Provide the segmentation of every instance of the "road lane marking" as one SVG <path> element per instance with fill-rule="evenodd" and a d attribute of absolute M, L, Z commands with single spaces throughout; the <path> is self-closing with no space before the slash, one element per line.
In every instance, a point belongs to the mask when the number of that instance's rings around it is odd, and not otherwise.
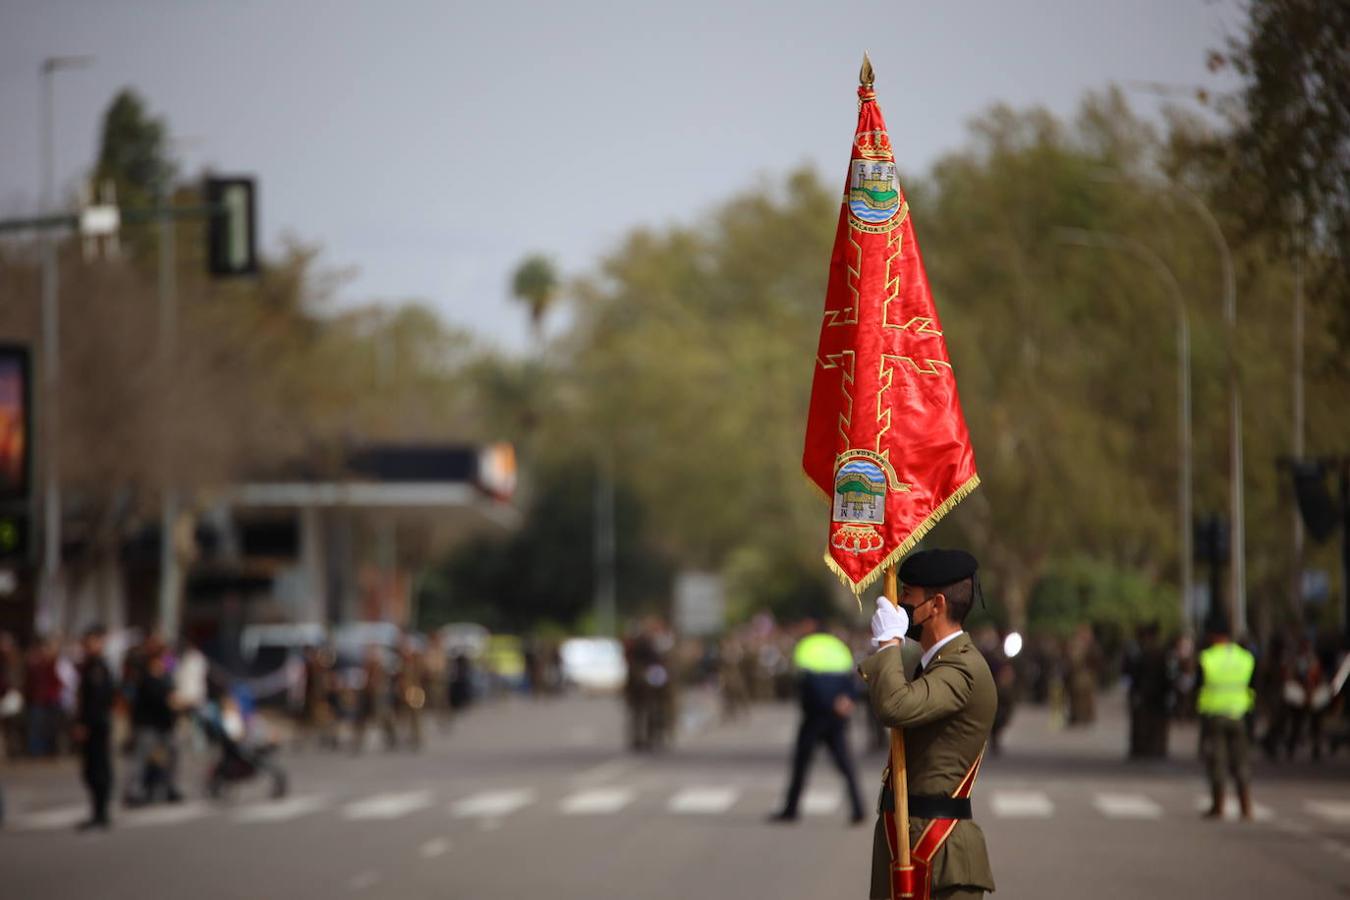
<path fill-rule="evenodd" d="M 738 799 L 739 791 L 729 787 L 704 787 L 685 789 L 674 795 L 668 803 L 668 809 L 675 814 L 720 814 L 726 812 Z"/>
<path fill-rule="evenodd" d="M 380 881 L 380 874 L 372 870 L 367 870 L 351 877 L 348 882 L 348 886 L 351 891 L 356 892 L 362 891 L 372 887 Z"/>
<path fill-rule="evenodd" d="M 203 802 L 189 802 L 170 805 L 136 809 L 126 813 L 120 818 L 120 823 L 132 827 L 147 827 L 182 824 L 206 816 L 211 809 Z"/>
<path fill-rule="evenodd" d="M 1310 813 L 1327 821 L 1337 824 L 1350 824 L 1350 801 L 1307 800 L 1304 804 L 1304 808 Z"/>
<path fill-rule="evenodd" d="M 321 795 L 291 797 L 279 800 L 262 801 L 239 808 L 233 815 L 233 820 L 240 824 L 271 823 L 284 822 L 319 811 L 327 805 L 327 799 Z"/>
<path fill-rule="evenodd" d="M 71 804 L 73 805 L 45 809 L 15 817 L 13 825 L 18 830 L 48 830 L 70 828 L 87 819 L 90 814 L 89 804 Z"/>
<path fill-rule="evenodd" d="M 575 784 L 599 784 L 613 779 L 626 772 L 633 767 L 634 763 L 631 759 L 624 757 L 616 757 L 578 773 L 572 778 Z"/>
<path fill-rule="evenodd" d="M 382 793 L 347 804 L 342 811 L 343 818 L 350 820 L 386 820 L 398 818 L 427 807 L 432 804 L 432 796 L 429 790 L 395 793 Z"/>
<path fill-rule="evenodd" d="M 1093 803 L 1096 809 L 1109 818 L 1132 819 L 1160 819 L 1163 811 L 1160 805 L 1145 796 L 1137 794 L 1102 793 L 1094 796 Z"/>
<path fill-rule="evenodd" d="M 842 797 L 838 791 L 820 790 L 813 791 L 808 790 L 802 798 L 802 812 L 807 815 L 823 815 L 835 813 L 841 805 Z"/>
<path fill-rule="evenodd" d="M 1236 798 L 1225 798 L 1225 800 L 1221 815 L 1225 821 L 1235 821 L 1240 819 L 1240 805 Z M 1270 808 L 1258 803 L 1253 803 L 1253 820 L 1264 822 L 1271 821 L 1275 818 L 1274 811 Z M 1202 795 L 1196 795 L 1194 808 L 1198 812 L 1206 812 L 1212 807 L 1212 798 Z"/>
<path fill-rule="evenodd" d="M 611 814 L 621 810 L 634 800 L 634 791 L 626 788 L 595 788 L 576 792 L 563 800 L 560 805 L 561 812 L 565 815 L 582 815 Z"/>
<path fill-rule="evenodd" d="M 1014 791 L 1005 790 L 993 792 L 990 799 L 992 809 L 995 816 L 1003 818 L 1047 818 L 1054 812 L 1054 805 L 1044 793 L 1037 791 Z"/>
<path fill-rule="evenodd" d="M 443 855 L 451 849 L 451 845 L 450 841 L 444 838 L 436 838 L 427 841 L 420 846 L 419 851 L 420 856 L 427 859 L 435 858 Z"/>
<path fill-rule="evenodd" d="M 594 729 L 586 726 L 578 726 L 571 729 L 568 734 L 568 741 L 571 746 L 587 746 L 594 745 L 597 741 L 597 736 Z"/>
<path fill-rule="evenodd" d="M 525 789 L 480 792 L 453 802 L 450 807 L 452 815 L 462 818 L 476 817 L 494 819 L 507 815 L 533 803 L 535 799 L 534 791 Z"/>

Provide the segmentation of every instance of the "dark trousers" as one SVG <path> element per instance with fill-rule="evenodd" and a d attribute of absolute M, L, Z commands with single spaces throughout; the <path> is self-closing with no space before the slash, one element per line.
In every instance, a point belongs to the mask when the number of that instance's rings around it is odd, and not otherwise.
<path fill-rule="evenodd" d="M 783 811 L 786 815 L 795 816 L 816 745 L 821 742 L 825 744 L 836 767 L 845 780 L 852 814 L 854 818 L 862 817 L 862 808 L 853 765 L 847 744 L 847 720 L 832 714 L 805 716 L 799 728 L 793 759 L 791 780 Z"/>
<path fill-rule="evenodd" d="M 91 805 L 91 820 L 103 822 L 108 821 L 108 807 L 113 781 L 111 757 L 111 737 L 110 730 L 106 728 L 91 728 L 86 740 L 81 746 L 82 776 L 85 785 L 89 792 Z"/>

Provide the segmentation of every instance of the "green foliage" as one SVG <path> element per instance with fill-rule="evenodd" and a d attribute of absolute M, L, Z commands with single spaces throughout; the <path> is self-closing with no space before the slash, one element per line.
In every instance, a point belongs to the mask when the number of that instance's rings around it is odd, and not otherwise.
<path fill-rule="evenodd" d="M 94 171 L 95 184 L 111 179 L 116 188 L 118 201 L 121 206 L 146 207 L 168 191 L 176 170 L 168 145 L 168 129 L 163 119 L 151 116 L 142 98 L 130 88 L 119 91 L 104 114 L 98 157 Z"/>
<path fill-rule="evenodd" d="M 512 294 L 527 304 L 530 312 L 532 326 L 536 331 L 541 327 L 543 318 L 556 298 L 558 290 L 558 278 L 555 266 L 549 258 L 540 254 L 534 254 L 524 259 L 514 272 L 512 279 Z"/>
<path fill-rule="evenodd" d="M 495 629 L 523 633 L 547 621 L 575 627 L 591 609 L 594 601 L 594 467 L 578 459 L 566 465 L 543 468 L 537 475 L 521 529 L 503 538 L 484 536 L 469 540 L 440 567 L 419 600 L 423 617 L 435 621 L 475 621 Z M 644 510 L 621 488 L 616 494 L 616 530 L 621 537 L 617 544 L 616 570 L 621 613 L 624 617 L 663 606 L 670 575 L 658 552 L 644 538 Z"/>
<path fill-rule="evenodd" d="M 1078 558 L 1052 564 L 1032 591 L 1028 611 L 1028 627 L 1035 632 L 1067 637 L 1080 625 L 1086 623 L 1109 632 L 1125 635 L 1141 624 L 1158 623 L 1165 632 L 1175 631 L 1179 623 L 1179 598 L 1174 590 L 1157 585 L 1135 571 L 1123 570 L 1093 559 Z"/>
<path fill-rule="evenodd" d="M 1231 61 L 1244 79 L 1240 117 L 1234 138 L 1234 165 L 1229 172 L 1233 190 L 1248 201 L 1244 210 L 1249 233 L 1268 243 L 1308 255 L 1324 301 L 1335 311 L 1342 337 L 1350 336 L 1350 99 L 1346 98 L 1350 75 L 1350 6 L 1340 0 L 1255 0 L 1250 5 L 1250 20 L 1242 35 L 1230 43 Z"/>

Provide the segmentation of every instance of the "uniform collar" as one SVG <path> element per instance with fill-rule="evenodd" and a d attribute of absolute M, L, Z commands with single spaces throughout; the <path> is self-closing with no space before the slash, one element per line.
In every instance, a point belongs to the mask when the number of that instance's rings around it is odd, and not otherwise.
<path fill-rule="evenodd" d="M 964 634 L 964 630 L 958 630 L 938 641 L 938 642 L 922 654 L 921 661 L 922 666 L 926 671 L 931 662 L 941 649 L 956 638 Z"/>

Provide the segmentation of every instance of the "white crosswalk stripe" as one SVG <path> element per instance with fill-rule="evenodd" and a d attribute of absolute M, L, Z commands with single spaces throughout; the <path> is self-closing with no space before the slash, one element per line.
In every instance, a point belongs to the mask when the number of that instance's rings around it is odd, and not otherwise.
<path fill-rule="evenodd" d="M 803 814 L 810 815 L 826 815 L 835 813 L 841 805 L 842 798 L 839 792 L 822 790 L 812 791 L 808 790 L 803 797 L 801 806 Z"/>
<path fill-rule="evenodd" d="M 535 791 L 526 789 L 513 789 L 511 790 L 487 791 L 465 797 L 453 802 L 450 807 L 452 815 L 462 818 L 493 818 L 507 815 L 531 804 L 535 801 Z"/>
<path fill-rule="evenodd" d="M 1130 794 L 1102 793 L 1094 796 L 1093 804 L 1096 809 L 1109 818 L 1132 819 L 1158 819 L 1162 817 L 1163 809 L 1159 804 L 1140 794 Z"/>
<path fill-rule="evenodd" d="M 732 807 L 738 798 L 740 791 L 731 787 L 701 787 L 682 790 L 673 796 L 668 803 L 668 809 L 675 814 L 723 814 Z"/>
<path fill-rule="evenodd" d="M 291 797 L 280 800 L 263 801 L 241 807 L 235 811 L 232 818 L 238 824 L 275 823 L 288 821 L 320 811 L 327 805 L 326 797 L 312 795 Z"/>
<path fill-rule="evenodd" d="M 1326 821 L 1336 824 L 1350 824 L 1350 801 L 1313 800 L 1309 800 L 1304 803 L 1304 808 L 1310 813 Z"/>
<path fill-rule="evenodd" d="M 633 790 L 625 788 L 615 787 L 611 788 L 599 788 L 579 791 L 565 798 L 560 805 L 561 812 L 565 815 L 585 815 L 608 814 L 618 812 L 631 803 L 635 797 Z"/>
<path fill-rule="evenodd" d="M 999 790 L 992 793 L 990 801 L 994 815 L 1001 818 L 1047 818 L 1054 812 L 1054 805 L 1044 793 L 1037 791 L 1025 791 Z"/>
<path fill-rule="evenodd" d="M 419 791 L 382 793 L 346 805 L 342 811 L 343 818 L 350 820 L 385 820 L 399 818 L 430 806 L 432 802 L 431 792 L 426 790 Z"/>
<path fill-rule="evenodd" d="M 426 841 L 419 849 L 419 855 L 424 858 L 429 859 L 435 858 L 443 855 L 451 849 L 451 844 L 449 840 L 444 838 L 437 838 Z"/>
<path fill-rule="evenodd" d="M 131 827 L 140 827 L 176 825 L 202 818 L 213 810 L 204 802 L 189 802 L 177 804 L 139 809 L 125 813 L 118 823 Z"/>
<path fill-rule="evenodd" d="M 73 805 L 45 809 L 15 817 L 11 826 L 19 830 L 49 830 L 70 828 L 89 817 L 90 809 L 89 804 L 71 804 Z"/>

